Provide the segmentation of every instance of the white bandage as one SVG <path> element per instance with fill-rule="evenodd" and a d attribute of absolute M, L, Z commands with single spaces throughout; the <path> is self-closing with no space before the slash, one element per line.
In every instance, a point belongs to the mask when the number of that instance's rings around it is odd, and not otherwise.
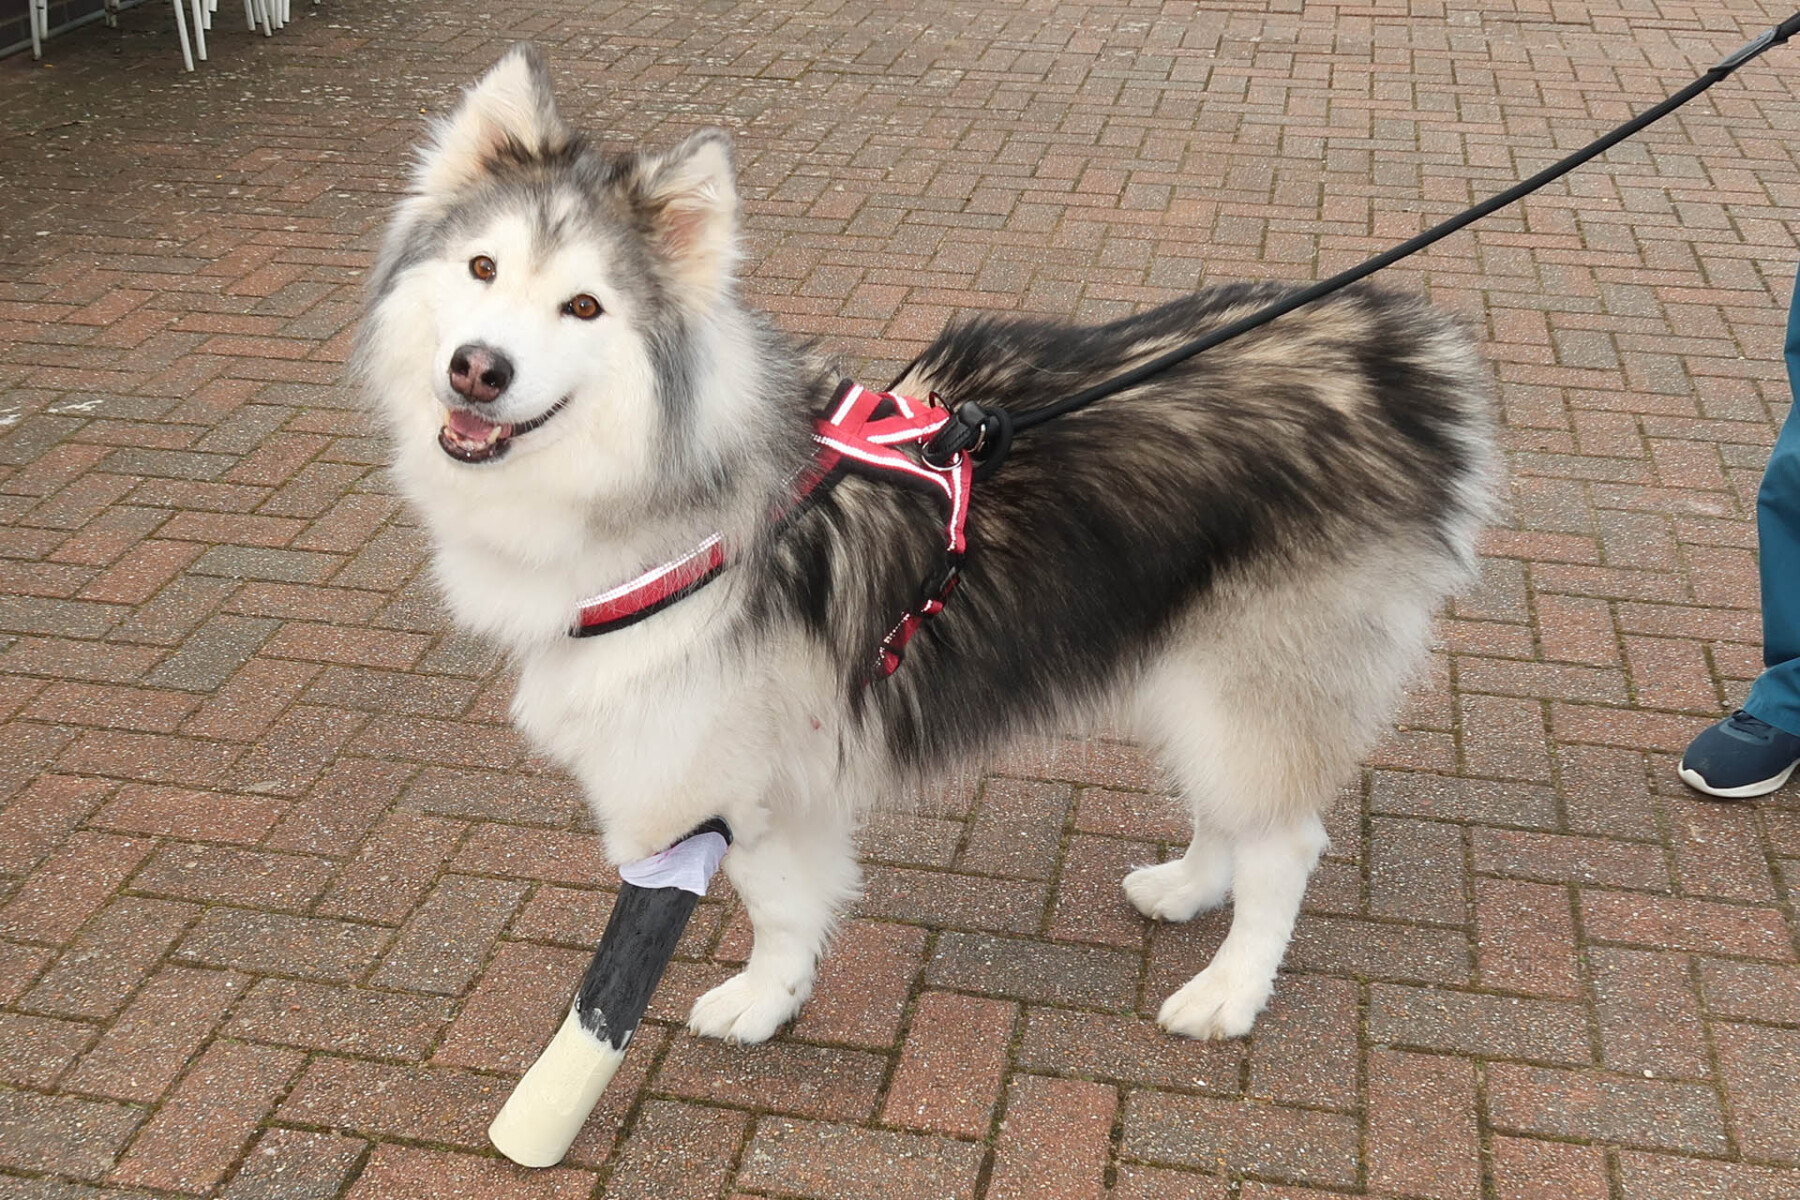
<path fill-rule="evenodd" d="M 644 888 L 676 887 L 703 897 L 729 845 L 725 837 L 716 832 L 708 831 L 687 838 L 654 855 L 621 865 L 619 871 L 622 881 Z"/>
<path fill-rule="evenodd" d="M 624 1051 L 584 1030 L 573 1007 L 553 1039 L 522 1079 L 491 1124 L 488 1133 L 491 1143 L 512 1161 L 527 1167 L 550 1167 L 561 1161 L 624 1057 Z"/>

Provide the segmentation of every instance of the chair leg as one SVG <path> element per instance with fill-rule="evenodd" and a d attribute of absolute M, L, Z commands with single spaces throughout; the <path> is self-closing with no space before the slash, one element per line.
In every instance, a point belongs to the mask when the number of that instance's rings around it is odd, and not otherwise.
<path fill-rule="evenodd" d="M 172 0 L 181 50 L 185 69 L 190 72 L 195 69 L 187 31 L 184 10 L 184 0 Z"/>
<path fill-rule="evenodd" d="M 207 59 L 204 24 L 204 0 L 192 0 L 193 29 L 192 30 L 197 58 L 203 62 Z M 176 0 L 177 8 L 181 0 Z"/>
<path fill-rule="evenodd" d="M 40 0 L 28 0 L 28 13 L 33 59 L 42 59 L 42 40 L 48 30 L 40 29 L 43 21 L 41 10 Z"/>

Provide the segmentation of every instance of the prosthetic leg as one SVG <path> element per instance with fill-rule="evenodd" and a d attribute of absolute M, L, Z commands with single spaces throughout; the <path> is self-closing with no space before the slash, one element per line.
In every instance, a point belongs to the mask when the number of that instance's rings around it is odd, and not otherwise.
<path fill-rule="evenodd" d="M 560 1162 L 613 1076 L 695 908 L 729 846 L 732 834 L 724 821 L 714 817 L 661 853 L 620 867 L 623 884 L 594 957 L 583 977 L 567 1018 L 489 1126 L 489 1141 L 511 1160 L 528 1167 L 548 1167 Z"/>

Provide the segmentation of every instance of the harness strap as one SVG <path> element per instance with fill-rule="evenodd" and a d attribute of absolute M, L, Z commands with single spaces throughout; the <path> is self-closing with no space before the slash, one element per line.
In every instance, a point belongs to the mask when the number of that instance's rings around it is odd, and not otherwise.
<path fill-rule="evenodd" d="M 899 668 L 907 645 L 925 621 L 940 613 L 958 581 L 967 546 L 965 530 L 975 463 L 964 453 L 949 455 L 941 465 L 912 457 L 898 447 L 920 448 L 954 419 L 947 409 L 898 394 L 871 391 L 846 380 L 834 397 L 829 414 L 815 422 L 813 463 L 796 479 L 785 506 L 773 514 L 776 523 L 790 518 L 847 470 L 932 491 L 941 497 L 945 512 L 945 571 L 924 586 L 921 600 L 905 612 L 880 643 L 873 677 L 884 678 Z M 713 581 L 731 561 L 721 534 L 713 533 L 683 555 L 577 604 L 577 616 L 568 633 L 576 637 L 594 636 L 630 626 L 675 603 Z"/>
<path fill-rule="evenodd" d="M 948 410 L 897 394 L 872 392 L 851 382 L 841 392 L 831 417 L 821 421 L 815 435 L 821 468 L 829 473 L 843 464 L 880 478 L 883 473 L 919 483 L 940 493 L 945 503 L 945 571 L 923 587 L 921 600 L 903 614 L 882 640 L 877 652 L 873 678 L 885 678 L 899 669 L 909 642 L 926 621 L 942 612 L 960 577 L 961 565 L 967 549 L 965 531 L 974 465 L 968 453 L 955 453 L 938 466 L 928 459 L 917 462 L 892 447 L 901 443 L 921 447 L 954 419 Z"/>
<path fill-rule="evenodd" d="M 903 444 L 921 446 L 953 419 L 948 410 L 895 394 L 870 391 L 850 382 L 842 390 L 832 415 L 818 423 L 814 436 L 819 470 L 828 476 L 843 465 L 880 479 L 883 472 L 937 491 L 946 502 L 946 553 L 960 555 L 966 552 L 965 530 L 973 465 L 966 455 L 957 455 L 942 466 L 917 461 L 893 447 Z"/>

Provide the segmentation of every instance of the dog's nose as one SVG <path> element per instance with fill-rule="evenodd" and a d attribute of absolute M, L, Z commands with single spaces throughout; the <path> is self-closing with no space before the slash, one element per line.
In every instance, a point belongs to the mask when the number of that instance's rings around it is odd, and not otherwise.
<path fill-rule="evenodd" d="M 504 354 L 489 347 L 477 344 L 464 344 L 454 351 L 449 364 L 449 381 L 452 388 L 466 399 L 479 403 L 493 402 L 505 391 L 513 376 L 513 366 Z"/>

